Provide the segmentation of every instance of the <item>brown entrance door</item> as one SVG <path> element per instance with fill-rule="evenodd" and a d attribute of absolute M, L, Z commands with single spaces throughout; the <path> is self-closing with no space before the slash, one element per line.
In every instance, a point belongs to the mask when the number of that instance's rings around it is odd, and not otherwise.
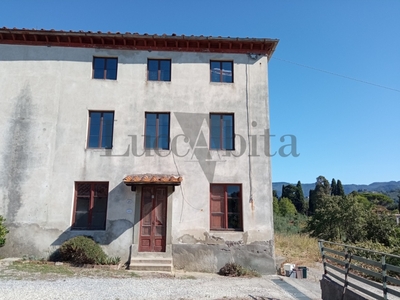
<path fill-rule="evenodd" d="M 142 189 L 141 210 L 140 235 L 139 244 L 139 252 L 165 252 L 166 238 L 166 215 L 167 193 L 167 188 L 165 187 L 144 186 Z"/>

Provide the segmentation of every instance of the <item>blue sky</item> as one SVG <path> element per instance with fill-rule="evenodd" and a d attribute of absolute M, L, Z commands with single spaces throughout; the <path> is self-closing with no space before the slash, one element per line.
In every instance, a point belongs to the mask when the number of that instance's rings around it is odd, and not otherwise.
<path fill-rule="evenodd" d="M 271 38 L 279 38 L 280 42 L 269 65 L 271 135 L 271 147 L 274 152 L 287 143 L 279 141 L 281 136 L 288 134 L 296 135 L 298 157 L 282 157 L 277 155 L 272 158 L 272 178 L 274 182 L 280 181 L 312 183 L 318 175 L 339 179 L 344 183 L 370 183 L 378 181 L 400 180 L 400 0 L 388 0 L 288 1 L 284 0 L 224 1 L 156 0 L 138 1 L 70 0 L 66 1 L 44 0 L 31 1 L 3 0 L 0 12 L 0 27 L 117 32 L 157 33 L 216 36 Z"/>

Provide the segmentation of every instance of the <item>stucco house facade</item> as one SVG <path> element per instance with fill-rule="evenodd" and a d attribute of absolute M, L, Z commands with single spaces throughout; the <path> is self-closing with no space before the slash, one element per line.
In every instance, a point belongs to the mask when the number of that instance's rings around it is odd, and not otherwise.
<path fill-rule="evenodd" d="M 227 262 L 236 262 L 264 273 L 275 273 L 273 236 L 271 170 L 269 151 L 268 62 L 278 42 L 273 39 L 225 38 L 217 37 L 80 32 L 15 29 L 2 28 L 0 32 L 0 187 L 0 215 L 4 215 L 9 231 L 6 244 L 0 251 L 3 256 L 33 255 L 46 258 L 67 239 L 79 235 L 92 236 L 103 248 L 108 255 L 121 257 L 122 261 L 133 262 L 137 259 L 168 259 L 174 268 L 196 271 L 216 271 Z"/>

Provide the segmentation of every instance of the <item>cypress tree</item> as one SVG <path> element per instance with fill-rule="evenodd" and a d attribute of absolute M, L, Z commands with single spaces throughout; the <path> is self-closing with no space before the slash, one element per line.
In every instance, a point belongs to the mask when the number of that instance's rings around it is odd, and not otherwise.
<path fill-rule="evenodd" d="M 336 195 L 337 191 L 337 186 L 336 181 L 333 177 L 331 184 L 331 195 Z"/>
<path fill-rule="evenodd" d="M 311 189 L 309 192 L 309 205 L 308 214 L 310 215 L 314 215 L 316 203 L 315 190 Z"/>
<path fill-rule="evenodd" d="M 305 213 L 304 207 L 305 209 L 305 204 L 304 195 L 301 183 L 299 180 L 296 186 L 296 200 L 297 206 L 295 203 L 296 208 L 299 213 Z"/>
<path fill-rule="evenodd" d="M 339 196 L 344 197 L 345 195 L 344 189 L 340 180 L 338 180 L 337 183 L 337 188 L 336 188 L 337 190 L 336 195 Z"/>
<path fill-rule="evenodd" d="M 398 197 L 398 208 L 400 214 L 400 191 L 397 197 Z"/>

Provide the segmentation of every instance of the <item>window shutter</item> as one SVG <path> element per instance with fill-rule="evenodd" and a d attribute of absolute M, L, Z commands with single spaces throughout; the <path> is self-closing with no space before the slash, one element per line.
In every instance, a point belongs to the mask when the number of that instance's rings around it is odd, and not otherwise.
<path fill-rule="evenodd" d="M 220 185 L 211 185 L 210 190 L 210 195 L 211 199 L 210 204 L 210 228 L 213 229 L 221 229 L 225 228 L 224 220 L 225 220 L 224 208 L 225 204 L 224 201 L 225 195 L 224 190 L 224 186 Z"/>

